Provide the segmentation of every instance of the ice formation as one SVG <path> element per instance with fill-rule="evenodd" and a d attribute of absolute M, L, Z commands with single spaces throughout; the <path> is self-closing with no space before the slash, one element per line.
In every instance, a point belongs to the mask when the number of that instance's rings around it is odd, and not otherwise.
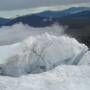
<path fill-rule="evenodd" d="M 40 35 L 39 35 L 32 37 L 34 36 L 31 36 L 23 41 L 24 42 L 19 43 L 12 52 L 14 52 L 15 53 L 11 55 L 11 56 L 6 59 L 6 63 L 2 64 L 1 67 L 1 73 L 2 75 L 15 76 L 19 76 L 25 74 L 40 73 L 46 71 L 47 71 L 54 68 L 59 65 L 77 65 L 80 61 L 84 54 L 88 51 L 88 47 L 83 44 L 81 44 L 76 40 L 74 38 L 70 38 L 70 37 L 64 35 L 62 36 L 57 36 L 51 35 L 47 33 L 41 35 Z"/>

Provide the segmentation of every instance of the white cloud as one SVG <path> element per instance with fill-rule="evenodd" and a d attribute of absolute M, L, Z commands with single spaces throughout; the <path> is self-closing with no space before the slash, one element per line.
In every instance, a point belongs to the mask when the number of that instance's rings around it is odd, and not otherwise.
<path fill-rule="evenodd" d="M 26 8 L 40 6 L 44 6 L 55 5 L 59 4 L 58 5 L 66 4 L 77 3 L 89 2 L 89 0 L 84 0 L 86 1 L 82 0 L 0 0 L 0 10 L 8 10 L 22 8 Z"/>
<path fill-rule="evenodd" d="M 58 26 L 59 25 L 54 25 L 50 27 L 42 28 L 34 28 L 27 25 L 25 25 L 21 23 L 20 24 L 16 24 L 12 26 L 4 26 L 1 28 L 0 29 L 0 45 L 2 45 L 14 43 L 18 42 L 28 37 L 29 36 L 34 36 L 38 34 L 43 34 L 41 33 L 49 32 L 50 34 L 59 35 L 63 34 L 64 33 L 64 29 L 63 28 Z"/>

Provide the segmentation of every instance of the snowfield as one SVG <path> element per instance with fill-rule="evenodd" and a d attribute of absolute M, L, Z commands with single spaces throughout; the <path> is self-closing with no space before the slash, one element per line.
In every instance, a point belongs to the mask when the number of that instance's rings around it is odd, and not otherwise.
<path fill-rule="evenodd" d="M 54 69 L 47 72 L 46 72 L 39 74 L 34 74 L 34 75 L 32 74 L 15 78 L 0 76 L 0 90 L 90 90 L 90 67 L 88 66 L 59 66 Z"/>

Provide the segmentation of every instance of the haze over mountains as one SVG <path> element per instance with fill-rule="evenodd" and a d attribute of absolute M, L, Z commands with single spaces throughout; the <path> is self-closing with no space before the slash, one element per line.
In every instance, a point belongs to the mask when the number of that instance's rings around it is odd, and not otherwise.
<path fill-rule="evenodd" d="M 36 13 L 28 14 L 20 16 L 18 16 L 14 18 L 0 18 L 0 24 L 1 28 L 3 26 L 11 26 L 15 24 L 20 23 L 26 24 L 33 27 L 44 27 L 51 26 L 56 23 L 59 25 L 61 25 L 65 27 L 67 26 L 69 28 L 66 28 L 66 33 L 70 34 L 70 35 L 75 37 L 76 38 L 80 41 L 84 43 L 90 47 L 90 43 L 89 38 L 90 40 L 90 34 L 89 30 L 90 26 L 90 7 L 70 7 L 70 8 L 62 10 L 58 11 L 60 10 L 48 10 Z"/>
<path fill-rule="evenodd" d="M 20 16 L 19 18 L 19 16 L 15 18 L 11 19 L 12 18 L 7 19 L 3 18 L 0 18 L 0 26 L 8 26 L 21 22 L 25 24 L 27 24 L 34 27 L 43 27 L 51 25 L 54 23 L 57 23 L 61 25 L 67 25 L 71 27 L 81 27 L 88 26 L 90 23 L 90 19 L 89 21 L 90 15 L 90 8 L 88 7 L 71 7 L 71 8 L 61 11 L 52 11 L 48 10 L 50 11 L 45 11 L 38 13 L 30 15 L 28 14 L 29 15 Z"/>

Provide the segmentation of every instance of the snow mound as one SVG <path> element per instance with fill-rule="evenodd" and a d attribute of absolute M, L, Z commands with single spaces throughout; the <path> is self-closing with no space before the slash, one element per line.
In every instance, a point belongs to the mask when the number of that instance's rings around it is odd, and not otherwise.
<path fill-rule="evenodd" d="M 90 67 L 88 66 L 59 66 L 54 69 L 47 72 L 46 72 L 39 74 L 34 74 L 36 75 L 31 74 L 26 76 L 22 76 L 17 78 L 6 77 L 0 76 L 0 90 L 90 90 Z"/>
<path fill-rule="evenodd" d="M 28 38 L 19 44 L 15 47 L 16 48 L 11 51 L 15 53 L 13 54 L 12 55 L 12 56 L 7 59 L 6 58 L 6 63 L 2 64 L 1 67 L 1 73 L 2 75 L 15 76 L 19 76 L 24 74 L 33 73 L 33 74 L 35 73 L 39 73 L 47 71 L 54 68 L 55 67 L 59 65 L 66 65 L 64 64 L 69 65 L 77 65 L 80 61 L 83 55 L 88 51 L 88 47 L 83 44 L 81 44 L 76 40 L 73 38 L 71 38 L 67 36 L 54 36 L 47 33 L 44 33 L 46 34 L 35 36 L 37 37 L 33 37 L 33 36 Z"/>

